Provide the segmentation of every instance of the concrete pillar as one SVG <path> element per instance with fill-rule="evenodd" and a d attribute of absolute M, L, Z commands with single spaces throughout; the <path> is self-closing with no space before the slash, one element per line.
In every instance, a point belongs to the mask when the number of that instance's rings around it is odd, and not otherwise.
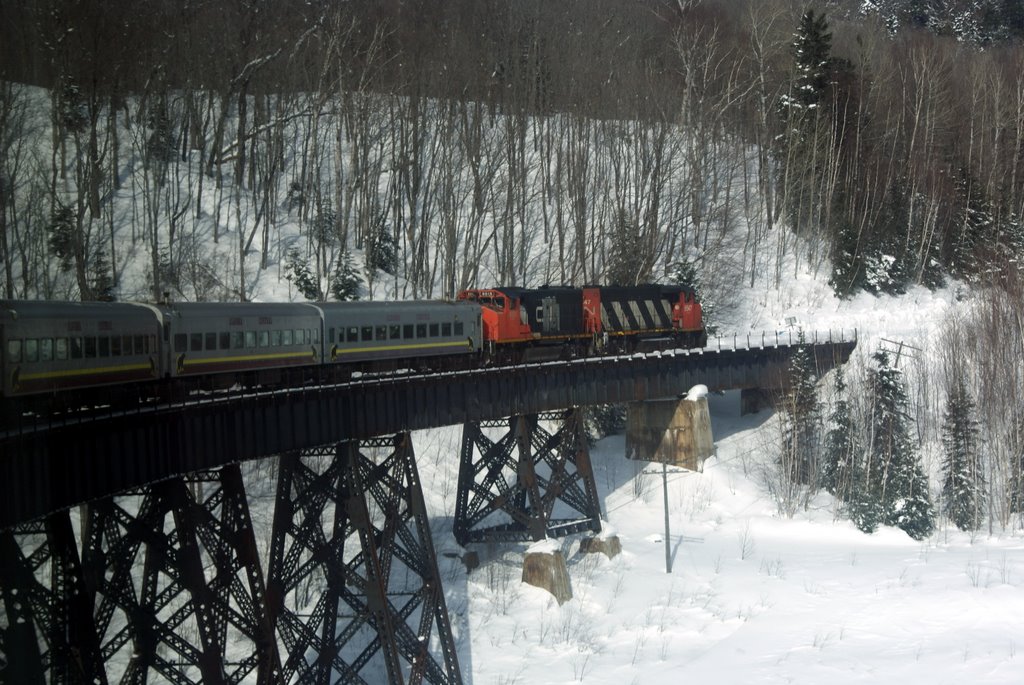
<path fill-rule="evenodd" d="M 661 462 L 695 471 L 700 470 L 703 461 L 714 453 L 714 447 L 707 398 L 703 392 L 691 393 L 685 398 L 630 403 L 627 410 L 626 449 L 627 458 L 646 461 Z"/>

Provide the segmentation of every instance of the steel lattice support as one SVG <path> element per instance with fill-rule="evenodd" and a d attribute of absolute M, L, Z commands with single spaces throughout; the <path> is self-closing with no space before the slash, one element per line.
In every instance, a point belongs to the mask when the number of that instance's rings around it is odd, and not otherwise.
<path fill-rule="evenodd" d="M 236 463 L 218 470 L 166 480 L 115 498 L 107 498 L 81 508 L 81 541 L 74 539 L 72 512 L 67 510 L 0 535 L 0 557 L 6 625 L 0 646 L 5 658 L 0 675 L 2 682 L 107 683 L 145 683 L 157 676 L 174 683 L 237 683 L 255 674 L 258 683 L 280 682 L 276 642 L 264 609 L 263 578 L 239 467 Z"/>
<path fill-rule="evenodd" d="M 462 683 L 411 442 L 408 433 L 389 438 L 340 443 L 336 446 L 281 457 L 269 566 L 268 587 L 270 614 L 289 656 L 284 665 L 284 679 L 312 683 L 421 683 Z"/>
<path fill-rule="evenodd" d="M 455 538 L 462 545 L 472 542 L 541 540 L 546 537 L 560 537 L 589 530 L 600 531 L 600 507 L 581 414 L 577 408 L 554 414 L 514 416 L 504 422 L 470 422 L 464 424 L 454 528 Z M 483 427 L 505 427 L 509 429 L 499 440 L 493 441 L 483 434 Z M 556 420 L 561 424 L 556 433 L 549 433 L 540 424 L 539 419 Z M 571 517 L 556 518 L 558 503 L 575 515 Z"/>
<path fill-rule="evenodd" d="M 116 674 L 124 663 L 119 682 L 144 683 L 158 675 L 174 683 L 239 683 L 255 671 L 258 683 L 277 682 L 276 644 L 263 608 L 264 590 L 249 512 L 238 464 L 153 484 L 136 495 L 104 500 L 89 506 L 83 526 L 83 562 L 86 577 L 95 585 L 97 598 L 94 620 L 101 639 L 101 652 L 109 675 Z"/>
<path fill-rule="evenodd" d="M 92 593 L 85 589 L 78 549 L 75 543 L 69 512 L 65 511 L 0 534 L 0 591 L 4 620 L 0 629 L 0 682 L 17 683 L 106 683 L 96 632 L 92 620 Z"/>

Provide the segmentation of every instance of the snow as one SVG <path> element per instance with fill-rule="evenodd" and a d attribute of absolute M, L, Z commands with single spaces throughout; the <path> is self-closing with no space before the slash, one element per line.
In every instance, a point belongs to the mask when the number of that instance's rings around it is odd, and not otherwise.
<path fill-rule="evenodd" d="M 709 391 L 706 385 L 698 384 L 691 388 L 684 398 L 689 401 L 697 401 L 703 398 L 707 397 Z"/>
<path fill-rule="evenodd" d="M 834 520 L 831 498 L 821 496 L 793 519 L 781 518 L 755 477 L 762 460 L 759 444 L 774 420 L 761 415 L 739 417 L 736 393 L 709 397 L 718 450 L 701 473 L 676 473 L 669 477 L 672 573 L 665 573 L 661 474 L 638 474 L 624 457 L 622 436 L 602 440 L 592 452 L 597 482 L 608 521 L 622 543 L 624 553 L 611 560 L 600 554 L 578 554 L 578 539 L 544 540 L 528 550 L 564 550 L 575 597 L 561 606 L 546 592 L 519 583 L 524 546 L 508 545 L 486 550 L 482 567 L 466 575 L 456 561 L 441 560 L 448 604 L 466 683 L 678 683 L 681 679 L 696 683 L 1018 683 L 1024 675 L 1024 592 L 1024 540 L 1018 535 L 974 536 L 946 529 L 924 542 L 916 542 L 897 529 L 885 528 L 868 536 L 847 522 Z M 438 479 L 454 478 L 445 462 L 417 452 L 422 471 L 428 500 L 438 506 Z M 442 539 L 450 535 L 441 510 L 432 517 Z M 457 430 L 449 430 L 450 446 L 434 440 L 433 449 L 457 449 Z M 632 482 L 640 478 L 639 496 Z"/>
<path fill-rule="evenodd" d="M 618 535 L 624 552 L 613 559 L 579 552 L 579 536 L 540 542 L 547 549 L 559 545 L 565 555 L 575 597 L 561 606 L 548 593 L 520 582 L 522 558 L 529 544 L 480 547 L 482 566 L 468 574 L 456 560 L 439 560 L 465 683 L 573 683 L 658 685 L 672 683 L 1016 683 L 1024 682 L 1024 545 L 1020 530 L 963 533 L 941 520 L 935 534 L 920 543 L 891 527 L 866 535 L 838 516 L 836 502 L 822 492 L 791 519 L 780 515 L 760 476 L 771 463 L 767 446 L 778 433 L 778 418 L 767 412 L 740 417 L 738 391 L 708 396 L 717 454 L 705 462 L 702 473 L 678 472 L 668 475 L 672 570 L 666 574 L 661 474 L 624 458 L 624 437 L 614 436 L 599 441 L 590 454 L 606 521 L 601 536 Z M 927 354 L 928 344 L 962 298 L 955 285 L 935 293 L 918 287 L 901 297 L 858 296 L 846 301 L 836 299 L 818 279 L 801 274 L 768 297 L 751 295 L 732 318 L 747 330 L 808 331 L 857 331 L 860 343 L 850 366 L 856 367 L 886 340 L 907 343 Z M 450 460 L 460 447 L 458 427 L 415 434 L 417 456 L 438 548 L 451 547 L 452 503 L 437 493 L 453 491 L 456 476 Z M 929 464 L 933 491 L 938 485 L 935 461 Z"/>
<path fill-rule="evenodd" d="M 542 540 L 531 544 L 527 550 L 527 554 L 553 554 L 561 551 L 562 544 L 558 540 L 549 538 L 546 538 Z"/>

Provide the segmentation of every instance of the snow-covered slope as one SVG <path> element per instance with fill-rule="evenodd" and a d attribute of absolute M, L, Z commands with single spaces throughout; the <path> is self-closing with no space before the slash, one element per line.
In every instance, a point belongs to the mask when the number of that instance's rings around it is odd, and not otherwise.
<path fill-rule="evenodd" d="M 523 544 L 480 548 L 483 566 L 467 574 L 457 560 L 440 559 L 466 683 L 734 683 L 1024 683 L 1024 537 L 1014 532 L 969 535 L 942 525 L 931 538 L 918 543 L 898 529 L 884 528 L 868 536 L 837 516 L 833 498 L 822 493 L 792 518 L 780 516 L 762 481 L 778 434 L 778 419 L 767 412 L 740 417 L 738 393 L 710 397 L 717 455 L 705 463 L 703 473 L 673 473 L 669 478 L 672 571 L 666 574 L 661 471 L 625 460 L 622 436 L 605 438 L 592 450 L 597 482 L 609 526 L 619 535 L 624 552 L 614 559 L 578 553 L 578 538 L 562 540 L 575 596 L 560 607 L 549 594 L 520 582 Z M 858 329 L 861 342 L 853 366 L 886 340 L 909 343 L 928 355 L 929 343 L 956 302 L 953 291 L 916 290 L 901 298 L 858 297 L 841 303 L 809 276 L 768 297 L 752 294 L 732 317 L 748 329 L 790 331 L 787 319 L 806 330 Z M 451 522 L 460 434 L 457 427 L 417 434 L 414 440 L 439 551 L 454 550 Z"/>

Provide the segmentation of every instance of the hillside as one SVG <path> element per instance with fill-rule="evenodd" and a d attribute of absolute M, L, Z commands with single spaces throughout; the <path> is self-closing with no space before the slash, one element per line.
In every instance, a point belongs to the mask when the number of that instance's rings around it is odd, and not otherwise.
<path fill-rule="evenodd" d="M 779 415 L 766 412 L 741 418 L 737 393 L 710 397 L 717 452 L 700 473 L 673 473 L 668 481 L 674 568 L 665 574 L 661 469 L 638 470 L 624 458 L 623 436 L 605 437 L 592 451 L 597 481 L 609 527 L 620 536 L 624 553 L 614 559 L 578 553 L 578 540 L 563 540 L 575 598 L 560 607 L 550 595 L 519 582 L 524 544 L 479 548 L 484 564 L 468 575 L 457 560 L 441 558 L 447 599 L 467 683 L 802 683 L 1018 683 L 1023 672 L 1020 637 L 1024 612 L 1024 542 L 1018 520 L 1011 529 L 966 534 L 944 521 L 930 537 L 917 542 L 897 528 L 885 527 L 870 535 L 859 531 L 839 513 L 840 503 L 821 492 L 791 518 L 781 514 L 765 483 L 774 471 L 780 436 Z M 916 290 L 902 298 L 863 297 L 847 302 L 833 301 L 822 284 L 804 276 L 764 300 L 747 290 L 743 317 L 762 329 L 791 316 L 810 327 L 856 326 L 862 342 L 846 373 L 851 377 L 883 337 L 925 349 L 957 304 L 953 291 Z M 456 551 L 451 534 L 452 500 L 441 493 L 453 491 L 460 432 L 457 427 L 414 435 L 438 551 Z M 923 445 L 935 494 L 941 456 L 936 445 Z"/>

